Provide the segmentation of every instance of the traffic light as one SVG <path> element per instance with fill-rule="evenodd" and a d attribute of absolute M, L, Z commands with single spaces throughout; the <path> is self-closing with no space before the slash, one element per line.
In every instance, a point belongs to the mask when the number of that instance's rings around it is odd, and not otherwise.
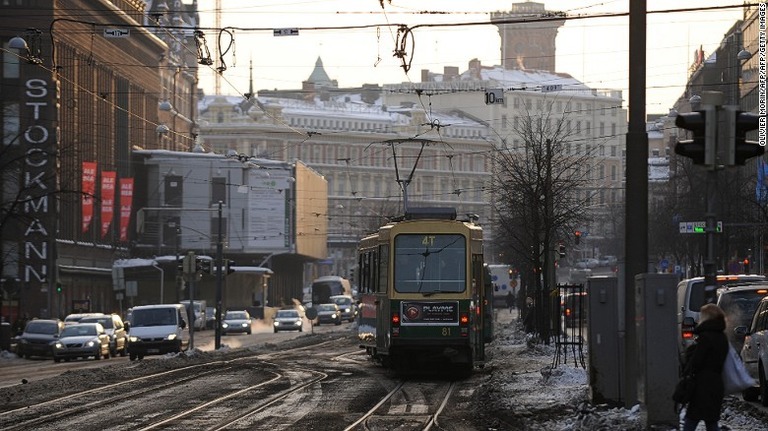
<path fill-rule="evenodd" d="M 730 114 L 728 121 L 731 122 L 733 133 L 733 152 L 729 151 L 729 164 L 744 165 L 747 159 L 763 155 L 765 151 L 765 147 L 760 145 L 756 142 L 746 140 L 746 132 L 758 129 L 760 120 L 758 115 L 750 112 L 734 111 L 726 111 Z"/>
<path fill-rule="evenodd" d="M 706 110 L 700 110 L 688 113 L 679 113 L 676 118 L 675 125 L 679 128 L 688 130 L 693 134 L 692 139 L 678 141 L 675 146 L 675 153 L 685 157 L 691 158 L 694 164 L 704 164 L 711 165 L 715 164 L 716 138 L 716 130 L 715 109 L 708 109 Z M 710 121 L 706 121 L 709 113 Z"/>
<path fill-rule="evenodd" d="M 744 274 L 748 274 L 750 273 L 749 264 L 749 259 L 747 258 L 746 257 L 743 261 L 743 272 Z"/>
<path fill-rule="evenodd" d="M 57 283 L 56 286 L 56 292 L 58 293 L 62 293 L 63 288 L 62 285 L 63 284 Z"/>
<path fill-rule="evenodd" d="M 228 275 L 234 272 L 235 272 L 234 265 L 235 267 L 235 261 L 233 260 L 226 259 L 225 262 L 225 275 Z"/>
<path fill-rule="evenodd" d="M 566 249 L 565 244 L 561 243 L 559 243 L 558 248 L 558 253 L 561 258 L 565 257 L 566 255 Z"/>
<path fill-rule="evenodd" d="M 580 240 L 582 235 L 582 232 L 577 230 L 577 231 L 574 232 L 574 239 L 576 245 L 580 244 Z"/>
<path fill-rule="evenodd" d="M 206 274 L 212 274 L 213 267 L 212 263 L 212 259 L 207 257 L 197 257 L 196 262 L 196 268 L 198 272 Z"/>

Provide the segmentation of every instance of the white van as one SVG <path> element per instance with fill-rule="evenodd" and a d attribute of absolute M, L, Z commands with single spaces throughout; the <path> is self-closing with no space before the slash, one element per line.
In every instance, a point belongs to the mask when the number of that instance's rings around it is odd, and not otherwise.
<path fill-rule="evenodd" d="M 130 360 L 142 359 L 146 355 L 152 355 L 181 352 L 188 348 L 189 338 L 187 323 L 184 317 L 186 310 L 183 304 L 160 304 L 133 307 L 130 320 L 129 339 L 128 349 Z"/>

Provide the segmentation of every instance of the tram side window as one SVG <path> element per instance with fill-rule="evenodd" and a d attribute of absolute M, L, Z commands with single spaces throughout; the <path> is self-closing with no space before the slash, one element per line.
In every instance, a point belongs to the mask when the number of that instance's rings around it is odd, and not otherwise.
<path fill-rule="evenodd" d="M 378 280 L 375 291 L 379 293 L 386 293 L 388 284 L 389 250 L 389 246 L 385 245 L 379 246 L 378 258 L 379 256 L 377 272 Z"/>

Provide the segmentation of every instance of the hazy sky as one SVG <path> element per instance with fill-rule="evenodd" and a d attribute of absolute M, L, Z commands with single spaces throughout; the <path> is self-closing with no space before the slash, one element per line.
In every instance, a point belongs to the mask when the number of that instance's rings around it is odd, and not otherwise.
<path fill-rule="evenodd" d="M 500 38 L 496 27 L 490 24 L 415 29 L 413 33 L 414 50 L 410 72 L 406 76 L 399 59 L 394 57 L 396 27 L 387 24 L 476 23 L 489 22 L 489 12 L 509 10 L 512 0 L 383 0 L 383 9 L 379 0 L 221 0 L 221 27 L 234 27 L 234 47 L 224 56 L 227 69 L 221 76 L 220 92 L 224 94 L 242 94 L 248 91 L 249 61 L 253 61 L 254 89 L 297 89 L 310 74 L 318 57 L 322 58 L 326 71 L 341 87 L 358 86 L 364 83 L 386 84 L 420 80 L 421 69 L 442 73 L 444 66 L 458 66 L 460 71 L 466 70 L 469 59 L 478 58 L 485 65 L 500 65 Z M 708 56 L 719 45 L 724 34 L 743 14 L 741 8 L 719 10 L 649 14 L 647 34 L 647 113 L 666 113 L 684 88 L 694 51 L 701 45 Z M 558 72 L 568 73 L 593 88 L 622 89 L 626 104 L 628 80 L 628 17 L 612 17 L 568 20 L 558 33 L 556 66 Z M 571 0 L 542 0 L 547 10 L 565 11 L 569 16 L 627 12 L 629 1 Z M 647 11 L 653 11 L 742 4 L 742 0 L 686 0 L 666 1 L 648 0 Z M 198 0 L 203 27 L 215 27 L 215 0 Z M 214 72 L 201 69 L 201 85 L 209 95 L 214 92 Z M 211 31 L 205 35 L 213 57 L 218 57 L 217 36 Z M 274 28 L 301 28 L 299 35 L 274 37 Z M 361 29 L 309 29 L 372 25 Z M 225 34 L 221 44 L 225 49 L 229 41 Z"/>

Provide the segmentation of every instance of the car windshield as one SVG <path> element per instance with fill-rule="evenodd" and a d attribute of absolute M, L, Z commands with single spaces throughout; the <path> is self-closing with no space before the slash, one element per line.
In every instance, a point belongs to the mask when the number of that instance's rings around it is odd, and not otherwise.
<path fill-rule="evenodd" d="M 161 326 L 176 325 L 177 323 L 178 312 L 176 308 L 159 308 L 155 309 L 134 309 L 131 318 L 133 327 L 156 326 Z"/>
<path fill-rule="evenodd" d="M 351 304 L 351 299 L 346 297 L 343 297 L 339 298 L 332 298 L 332 299 L 337 305 L 342 306 Z"/>
<path fill-rule="evenodd" d="M 285 318 L 298 317 L 298 312 L 294 310 L 279 310 L 276 315 L 276 317 L 281 318 Z"/>
<path fill-rule="evenodd" d="M 233 320 L 237 320 L 248 319 L 247 314 L 244 312 L 227 312 L 225 318 L 226 319 Z"/>
<path fill-rule="evenodd" d="M 318 307 L 319 311 L 335 311 L 336 309 L 336 308 L 335 304 L 323 304 Z"/>
<path fill-rule="evenodd" d="M 25 332 L 29 333 L 40 334 L 45 334 L 49 335 L 58 333 L 59 328 L 57 324 L 52 322 L 33 322 L 28 323 Z"/>
<path fill-rule="evenodd" d="M 760 301 L 768 292 L 764 289 L 746 290 L 735 292 L 731 292 L 722 294 L 719 300 L 719 305 L 723 310 L 729 322 L 733 326 L 747 326 L 751 321 Z"/>
<path fill-rule="evenodd" d="M 112 329 L 113 327 L 112 317 L 104 317 L 102 318 L 84 318 L 80 320 L 80 323 L 100 323 L 103 327 L 107 329 Z"/>
<path fill-rule="evenodd" d="M 61 338 L 70 337 L 80 336 L 97 335 L 97 331 L 95 326 L 91 325 L 86 325 L 84 326 L 70 326 L 63 329 L 60 335 Z"/>

